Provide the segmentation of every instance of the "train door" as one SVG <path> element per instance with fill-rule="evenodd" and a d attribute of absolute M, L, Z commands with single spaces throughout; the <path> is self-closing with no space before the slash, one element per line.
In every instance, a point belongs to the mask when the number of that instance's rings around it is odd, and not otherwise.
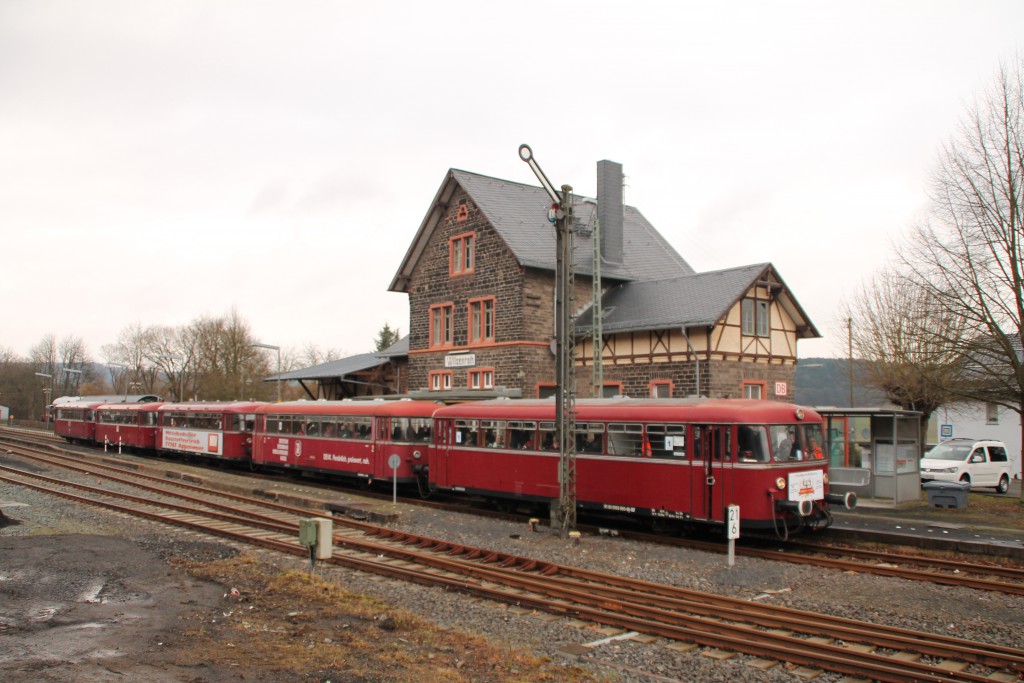
<path fill-rule="evenodd" d="M 725 522 L 726 488 L 730 483 L 732 446 L 731 441 L 731 427 L 722 425 L 694 425 L 692 429 L 693 459 L 692 493 L 693 503 L 691 507 L 693 518 Z"/>
<path fill-rule="evenodd" d="M 455 438 L 454 421 L 446 419 L 444 420 L 435 420 L 435 432 L 434 437 L 436 446 L 433 450 L 433 459 L 430 465 L 430 477 L 432 484 L 442 488 L 450 486 L 448 478 L 448 467 L 449 451 L 453 447 Z"/>
<path fill-rule="evenodd" d="M 387 463 L 389 456 L 393 451 L 390 445 L 392 435 L 390 426 L 391 418 L 387 416 L 379 416 L 374 419 L 374 437 L 370 447 L 371 462 L 373 463 L 373 477 L 386 479 L 392 477 L 392 472 Z"/>

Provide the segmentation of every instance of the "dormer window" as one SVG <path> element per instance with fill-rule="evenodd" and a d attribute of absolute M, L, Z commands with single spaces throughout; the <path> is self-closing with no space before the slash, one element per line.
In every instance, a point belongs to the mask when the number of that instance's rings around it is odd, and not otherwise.
<path fill-rule="evenodd" d="M 475 233 L 464 233 L 450 238 L 450 275 L 457 276 L 472 273 L 475 267 Z"/>

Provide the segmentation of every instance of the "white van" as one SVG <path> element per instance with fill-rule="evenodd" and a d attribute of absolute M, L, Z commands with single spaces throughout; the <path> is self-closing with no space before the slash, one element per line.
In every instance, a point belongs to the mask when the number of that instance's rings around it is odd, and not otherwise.
<path fill-rule="evenodd" d="M 920 477 L 923 482 L 935 480 L 967 483 L 973 487 L 994 487 L 998 493 L 1006 493 L 1009 487 L 1010 477 L 1010 465 L 1005 445 L 1000 441 L 978 440 L 958 438 L 944 441 L 929 451 L 920 463 Z"/>

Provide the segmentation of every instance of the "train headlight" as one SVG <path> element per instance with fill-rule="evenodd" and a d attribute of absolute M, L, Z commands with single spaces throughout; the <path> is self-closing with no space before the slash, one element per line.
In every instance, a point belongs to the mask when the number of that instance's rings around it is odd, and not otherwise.
<path fill-rule="evenodd" d="M 414 451 L 413 452 L 413 458 L 417 460 L 421 459 L 422 455 L 420 450 L 416 450 Z"/>
<path fill-rule="evenodd" d="M 779 490 L 784 490 L 786 487 L 786 480 L 782 477 L 778 477 L 775 482 L 776 486 Z"/>
<path fill-rule="evenodd" d="M 798 408 L 797 410 L 796 408 L 795 415 L 797 420 L 803 420 L 805 416 L 805 412 L 802 408 Z"/>
<path fill-rule="evenodd" d="M 824 472 L 823 475 L 823 483 L 827 485 L 829 482 L 829 476 L 828 472 Z"/>

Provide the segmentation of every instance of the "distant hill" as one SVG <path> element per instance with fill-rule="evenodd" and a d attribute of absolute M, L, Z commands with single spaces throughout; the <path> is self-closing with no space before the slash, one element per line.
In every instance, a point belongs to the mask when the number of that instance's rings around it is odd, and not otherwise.
<path fill-rule="evenodd" d="M 795 378 L 795 402 L 802 405 L 850 407 L 850 360 L 843 358 L 801 358 L 797 364 Z M 889 405 L 883 392 L 870 386 L 862 379 L 864 374 L 859 366 L 861 362 L 854 359 L 854 402 L 856 407 L 875 407 Z"/>

